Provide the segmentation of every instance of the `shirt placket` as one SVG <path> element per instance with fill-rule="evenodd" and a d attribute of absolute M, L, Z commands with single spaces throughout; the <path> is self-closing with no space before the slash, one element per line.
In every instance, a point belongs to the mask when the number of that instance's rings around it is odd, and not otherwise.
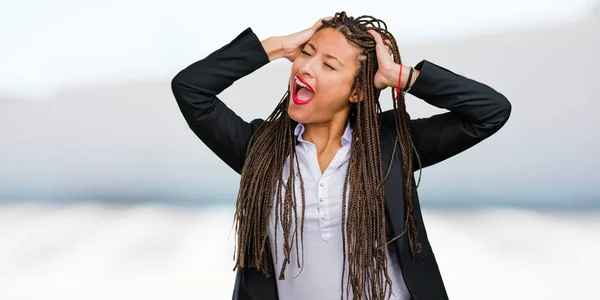
<path fill-rule="evenodd" d="M 328 185 L 329 181 L 327 180 L 328 176 L 321 176 L 318 184 L 317 195 L 319 212 L 319 221 L 321 238 L 325 241 L 327 241 L 331 238 L 330 213 L 330 208 L 328 196 Z"/>

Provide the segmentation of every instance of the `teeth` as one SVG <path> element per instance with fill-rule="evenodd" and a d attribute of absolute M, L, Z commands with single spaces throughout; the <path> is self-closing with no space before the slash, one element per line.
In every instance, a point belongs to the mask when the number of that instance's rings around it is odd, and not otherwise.
<path fill-rule="evenodd" d="M 297 78 L 295 78 L 295 82 L 298 86 L 310 89 L 309 87 Z"/>

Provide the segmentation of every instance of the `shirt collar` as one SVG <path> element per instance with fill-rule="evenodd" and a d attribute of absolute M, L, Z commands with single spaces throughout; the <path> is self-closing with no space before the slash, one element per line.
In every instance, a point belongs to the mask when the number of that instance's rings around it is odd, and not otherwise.
<path fill-rule="evenodd" d="M 346 127 L 344 132 L 341 138 L 342 146 L 345 146 L 351 143 L 352 139 L 352 129 L 350 125 L 350 121 L 346 122 Z M 301 142 L 304 142 L 303 135 L 305 128 L 303 124 L 304 123 L 298 123 L 295 128 L 294 134 L 297 136 L 297 140 Z"/>

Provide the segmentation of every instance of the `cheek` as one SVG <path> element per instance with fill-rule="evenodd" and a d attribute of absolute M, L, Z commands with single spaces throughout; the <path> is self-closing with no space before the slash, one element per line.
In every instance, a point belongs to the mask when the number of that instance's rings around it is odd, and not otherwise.
<path fill-rule="evenodd" d="M 297 72 L 298 68 L 295 63 L 293 63 L 290 70 L 289 76 L 289 80 L 290 84 L 292 82 L 294 77 Z"/>
<path fill-rule="evenodd" d="M 333 89 L 327 90 L 324 94 L 320 95 L 320 99 L 318 99 L 317 103 L 320 109 L 324 111 L 332 111 L 334 112 L 339 110 L 344 107 L 348 103 L 347 98 L 343 96 L 343 91 L 337 89 Z"/>
<path fill-rule="evenodd" d="M 291 74 L 295 74 L 299 68 L 298 64 L 298 60 L 297 60 L 293 62 L 291 66 Z"/>
<path fill-rule="evenodd" d="M 328 82 L 325 86 L 320 89 L 319 98 L 320 102 L 325 104 L 330 107 L 338 109 L 344 107 L 348 104 L 351 92 L 352 86 L 349 80 L 345 80 L 341 82 L 338 80 Z"/>

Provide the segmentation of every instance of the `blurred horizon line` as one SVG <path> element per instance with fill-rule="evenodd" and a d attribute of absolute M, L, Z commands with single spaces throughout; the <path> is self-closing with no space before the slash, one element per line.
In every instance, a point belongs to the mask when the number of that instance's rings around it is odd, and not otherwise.
<path fill-rule="evenodd" d="M 0 195 L 0 206 L 27 205 L 58 206 L 85 205 L 95 205 L 120 207 L 137 206 L 152 206 L 197 209 L 204 209 L 218 207 L 235 208 L 236 197 L 214 196 L 203 195 L 184 197 L 174 197 L 170 195 L 149 195 L 139 194 L 127 196 L 120 194 L 88 195 L 82 196 L 72 196 L 58 195 L 54 196 L 42 195 L 37 196 L 31 195 L 12 196 Z M 530 198 L 526 201 L 515 199 L 500 199 L 480 201 L 466 198 L 450 200 L 446 197 L 429 197 L 425 200 L 420 200 L 420 204 L 423 209 L 444 210 L 475 210 L 498 209 L 522 209 L 536 211 L 584 212 L 585 211 L 596 212 L 600 211 L 600 202 L 595 199 L 571 199 L 567 202 L 553 200 L 547 201 L 537 200 L 532 202 Z"/>

